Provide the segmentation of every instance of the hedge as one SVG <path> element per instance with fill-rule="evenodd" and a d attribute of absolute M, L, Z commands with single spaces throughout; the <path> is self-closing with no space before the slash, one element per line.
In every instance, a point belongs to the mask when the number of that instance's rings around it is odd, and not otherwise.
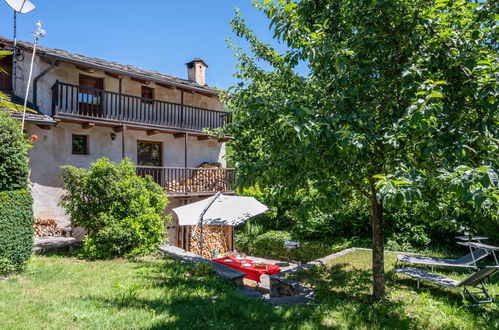
<path fill-rule="evenodd" d="M 0 192 L 0 274 L 21 270 L 32 253 L 33 243 L 33 223 L 32 198 L 29 190 L 18 190 L 14 191 Z"/>
<path fill-rule="evenodd" d="M 9 115 L 0 111 L 0 191 L 9 191 L 13 190 L 26 189 L 28 182 L 28 175 L 29 171 L 28 164 L 28 150 L 29 146 L 28 141 L 25 136 L 21 131 L 21 125 L 19 121 L 10 117 Z"/>

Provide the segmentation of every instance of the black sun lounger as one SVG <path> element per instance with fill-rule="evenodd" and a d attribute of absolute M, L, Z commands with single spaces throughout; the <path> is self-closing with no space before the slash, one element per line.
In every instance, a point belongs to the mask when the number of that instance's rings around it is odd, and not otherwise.
<path fill-rule="evenodd" d="M 485 287 L 483 283 L 485 280 L 494 274 L 499 271 L 499 267 L 495 266 L 491 266 L 479 270 L 472 274 L 464 280 L 459 281 L 419 269 L 410 267 L 394 269 L 394 272 L 414 278 L 418 281 L 418 288 L 420 281 L 425 281 L 454 290 L 460 291 L 464 301 L 469 301 L 474 303 L 474 305 L 492 302 L 492 298 Z M 483 300 L 480 300 L 479 296 L 483 296 Z"/>
<path fill-rule="evenodd" d="M 447 267 L 476 268 L 476 262 L 490 255 L 490 252 L 486 249 L 477 249 L 462 257 L 457 259 L 447 259 L 431 257 L 422 256 L 404 255 L 397 255 L 398 261 L 402 262 L 404 268 L 406 264 L 416 264 L 428 266 L 432 269 L 436 266 Z"/>

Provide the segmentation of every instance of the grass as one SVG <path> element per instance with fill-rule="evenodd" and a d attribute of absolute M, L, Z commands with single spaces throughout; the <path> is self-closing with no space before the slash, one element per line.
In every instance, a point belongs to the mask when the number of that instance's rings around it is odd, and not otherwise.
<path fill-rule="evenodd" d="M 333 260 L 325 266 L 311 269 L 297 273 L 293 277 L 316 288 L 316 300 L 323 308 L 324 314 L 321 320 L 322 325 L 341 328 L 387 328 L 410 329 L 499 329 L 499 306 L 495 303 L 477 307 L 469 307 L 462 305 L 461 296 L 458 292 L 422 284 L 420 289 L 416 289 L 416 282 L 407 278 L 396 277 L 389 271 L 395 267 L 396 259 L 394 254 L 387 253 L 385 262 L 387 289 L 386 299 L 376 303 L 370 302 L 371 276 L 370 266 L 372 257 L 370 251 L 356 251 Z M 458 273 L 440 268 L 439 272 L 449 277 L 463 279 L 468 273 Z M 499 294 L 499 285 L 497 275 L 488 286 L 491 293 Z"/>
<path fill-rule="evenodd" d="M 305 306 L 274 308 L 245 297 L 226 281 L 216 278 L 207 267 L 181 263 L 155 255 L 132 260 L 82 261 L 70 256 L 55 255 L 49 256 L 33 256 L 24 273 L 0 281 L 0 324 L 2 329 L 31 329 L 38 328 L 61 329 L 105 328 L 178 329 L 254 329 L 389 328 L 408 329 L 445 328 L 482 329 L 498 327 L 498 305 L 474 308 L 462 307 L 458 295 L 445 290 L 426 288 L 419 290 L 409 281 L 395 283 L 389 278 L 387 299 L 373 304 L 369 298 L 370 288 L 370 254 L 366 252 L 357 252 L 340 258 L 325 267 L 313 269 L 296 274 L 302 281 L 316 288 L 316 298 L 312 304 Z M 394 260 L 390 255 L 387 259 L 387 269 L 391 269 Z M 491 288 L 497 293 L 499 286 L 496 281 Z"/>

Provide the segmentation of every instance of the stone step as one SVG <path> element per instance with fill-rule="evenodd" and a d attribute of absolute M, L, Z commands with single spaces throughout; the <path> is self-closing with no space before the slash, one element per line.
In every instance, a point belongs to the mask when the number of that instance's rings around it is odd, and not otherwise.
<path fill-rule="evenodd" d="M 71 248 L 80 243 L 76 239 L 72 237 L 54 236 L 49 236 L 47 237 L 40 237 L 34 239 L 34 247 L 32 250 L 33 253 L 41 253 L 63 248 Z"/>
<path fill-rule="evenodd" d="M 210 263 L 214 270 L 217 275 L 222 278 L 226 278 L 241 288 L 243 285 L 243 277 L 247 275 L 246 273 L 237 270 L 223 265 L 204 258 L 200 256 L 190 252 L 174 246 L 168 245 L 163 245 L 159 247 L 159 251 L 164 254 L 177 259 L 188 262 L 197 263 L 205 262 L 206 263 Z"/>

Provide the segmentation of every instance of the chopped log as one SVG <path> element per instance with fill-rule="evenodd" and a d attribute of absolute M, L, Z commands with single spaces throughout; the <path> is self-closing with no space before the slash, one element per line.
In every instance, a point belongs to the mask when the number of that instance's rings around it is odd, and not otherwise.
<path fill-rule="evenodd" d="M 214 163 L 204 163 L 198 167 L 190 178 L 181 178 L 179 181 L 173 180 L 167 183 L 166 189 L 168 193 L 180 193 L 184 192 L 184 188 L 186 185 L 191 192 L 205 192 L 222 191 L 226 190 L 227 179 L 226 172 L 222 170 L 223 168 L 222 164 L 216 162 Z M 221 169 L 220 171 L 216 171 L 216 169 Z"/>
<path fill-rule="evenodd" d="M 63 229 L 59 228 L 56 221 L 53 219 L 45 219 L 37 218 L 34 224 L 34 235 L 37 239 L 38 237 L 57 236 L 61 236 L 63 233 Z"/>
<path fill-rule="evenodd" d="M 219 226 L 203 225 L 203 257 L 206 258 L 211 259 L 211 254 L 212 250 L 217 249 L 219 253 L 226 253 L 232 250 L 231 240 L 227 239 L 232 236 L 232 230 L 231 226 Z M 190 237 L 190 247 L 189 251 L 194 253 L 200 256 L 200 227 L 197 228 L 196 234 L 196 238 Z M 195 226 L 190 226 L 192 231 L 194 231 Z"/>

